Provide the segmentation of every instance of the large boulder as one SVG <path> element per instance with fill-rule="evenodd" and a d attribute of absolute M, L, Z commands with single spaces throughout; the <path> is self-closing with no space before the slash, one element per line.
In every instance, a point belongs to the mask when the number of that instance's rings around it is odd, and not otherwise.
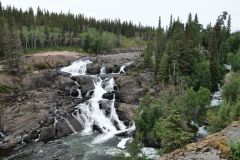
<path fill-rule="evenodd" d="M 100 73 L 101 65 L 102 64 L 96 63 L 97 64 L 90 63 L 92 64 L 88 64 L 87 67 L 87 74 L 93 75 L 98 74 Z"/>
<path fill-rule="evenodd" d="M 41 88 L 52 87 L 56 79 L 56 77 L 58 74 L 58 72 L 56 71 L 43 71 L 45 72 L 41 72 L 33 74 L 28 74 L 24 76 L 21 83 L 23 87 L 29 90 L 31 90 Z"/>
<path fill-rule="evenodd" d="M 41 128 L 41 130 L 39 140 L 42 141 L 46 141 L 53 140 L 55 137 L 55 128 L 53 127 L 43 127 L 45 128 Z"/>
<path fill-rule="evenodd" d="M 136 116 L 138 108 L 138 105 L 135 105 L 123 103 L 119 103 L 118 105 L 117 103 L 117 110 L 119 117 L 120 120 L 127 121 L 133 121 Z"/>
<path fill-rule="evenodd" d="M 116 79 L 116 83 L 118 86 L 120 91 L 119 94 L 120 98 L 120 102 L 131 104 L 138 104 L 139 102 L 139 98 L 143 97 L 147 92 L 147 89 L 142 87 L 141 83 L 136 77 L 130 76 L 117 76 Z"/>
<path fill-rule="evenodd" d="M 79 85 L 79 87 L 81 90 L 82 96 L 85 97 L 88 92 L 94 89 L 94 81 L 98 80 L 97 79 L 97 77 L 89 76 L 76 76 L 78 77 L 74 77 L 74 81 L 75 79 Z"/>
<path fill-rule="evenodd" d="M 147 72 L 143 73 L 140 73 L 139 76 L 139 80 L 144 88 L 150 87 L 148 86 L 152 84 L 153 84 L 154 80 L 154 73 L 152 72 Z"/>

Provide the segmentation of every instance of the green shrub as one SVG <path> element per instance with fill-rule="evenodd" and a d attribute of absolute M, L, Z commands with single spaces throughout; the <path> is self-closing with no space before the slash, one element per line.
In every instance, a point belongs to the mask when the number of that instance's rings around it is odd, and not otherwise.
<path fill-rule="evenodd" d="M 231 154 L 231 158 L 234 160 L 240 160 L 240 139 L 236 140 L 230 142 Z"/>
<path fill-rule="evenodd" d="M 208 117 L 209 125 L 210 123 L 209 129 L 213 132 L 219 131 L 224 128 L 232 122 L 232 121 L 239 120 L 240 114 L 240 84 L 239 75 L 234 73 L 231 75 L 231 79 L 227 82 L 226 83 L 223 88 L 223 94 L 224 102 L 222 105 L 215 109 L 211 111 L 211 109 L 208 113 Z"/>
<path fill-rule="evenodd" d="M 234 71 L 240 71 L 240 50 L 238 50 L 237 54 L 233 56 L 232 61 L 232 67 Z"/>
<path fill-rule="evenodd" d="M 0 85 L 0 93 L 9 94 L 11 93 L 12 89 L 13 88 L 8 85 Z"/>
<path fill-rule="evenodd" d="M 232 102 L 236 102 L 237 99 L 240 95 L 240 75 L 238 74 L 234 74 L 234 72 L 231 76 L 231 78 L 228 83 L 227 81 L 223 88 L 223 95 L 225 99 L 229 102 L 234 103 Z"/>
<path fill-rule="evenodd" d="M 188 132 L 183 129 L 181 123 L 181 119 L 180 114 L 174 111 L 173 112 L 171 115 L 164 119 L 159 119 L 157 123 L 155 124 L 154 129 L 157 139 L 163 140 L 162 141 L 162 146 L 163 144 L 162 152 L 164 153 L 168 153 L 176 149 L 181 147 L 190 142 L 191 142 L 191 140 L 194 135 L 193 133 Z"/>
<path fill-rule="evenodd" d="M 146 156 L 142 154 L 141 150 L 139 149 L 142 147 L 141 143 L 135 140 L 134 141 L 130 143 L 127 147 L 127 150 L 129 154 L 129 156 L 125 156 L 124 152 L 119 154 L 117 157 L 117 159 L 122 160 L 148 160 Z"/>

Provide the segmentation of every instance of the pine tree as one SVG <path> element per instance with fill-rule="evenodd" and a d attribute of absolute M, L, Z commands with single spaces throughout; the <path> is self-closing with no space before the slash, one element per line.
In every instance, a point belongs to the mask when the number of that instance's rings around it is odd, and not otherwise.
<path fill-rule="evenodd" d="M 218 84 L 220 80 L 220 70 L 218 57 L 217 40 L 215 33 L 211 40 L 210 47 L 210 67 L 212 83 L 212 90 L 217 90 L 218 88 Z"/>
<path fill-rule="evenodd" d="M 162 56 L 164 51 L 165 43 L 165 39 L 164 30 L 161 26 L 161 17 L 159 17 L 159 22 L 157 30 L 156 46 L 155 61 L 155 75 L 157 75 L 158 70 L 160 61 L 161 61 Z"/>
<path fill-rule="evenodd" d="M 182 47 L 184 46 L 184 42 L 185 36 L 184 25 L 179 21 L 177 21 L 173 23 L 172 31 L 172 35 L 169 44 L 169 52 L 168 56 L 169 62 L 169 67 L 171 82 L 172 80 L 175 85 L 179 79 L 178 80 L 180 73 L 180 69 L 179 65 L 180 55 L 182 51 Z"/>
<path fill-rule="evenodd" d="M 22 70 L 20 63 L 20 56 L 22 49 L 21 41 L 20 39 L 18 30 L 16 28 L 14 19 L 12 19 L 9 24 L 5 23 L 4 28 L 5 33 L 4 34 L 4 38 L 3 43 L 4 41 L 3 49 L 4 47 L 4 53 L 6 54 L 8 62 L 8 69 L 9 73 L 14 74 L 19 74 L 23 71 Z"/>
<path fill-rule="evenodd" d="M 221 69 L 220 66 L 219 61 L 220 63 L 220 57 L 218 51 L 219 51 L 219 47 L 221 35 L 220 34 L 223 23 L 224 25 L 224 20 L 226 20 L 227 12 L 223 12 L 223 14 L 219 16 L 213 30 L 213 32 L 210 43 L 210 67 L 212 83 L 212 90 L 214 91 L 218 89 L 218 84 L 219 84 L 222 77 L 220 70 Z"/>
<path fill-rule="evenodd" d="M 198 16 L 199 15 L 195 14 L 194 22 L 197 23 L 199 23 Z"/>
<path fill-rule="evenodd" d="M 168 79 L 168 55 L 167 51 L 165 51 L 162 57 L 159 65 L 158 76 L 159 80 L 162 81 L 166 82 Z"/>
<path fill-rule="evenodd" d="M 227 25 L 227 29 L 228 35 L 230 35 L 231 29 L 231 15 L 228 16 Z"/>
<path fill-rule="evenodd" d="M 171 36 L 172 29 L 173 23 L 172 14 L 170 17 L 170 20 L 167 32 L 167 38 L 169 39 Z"/>
<path fill-rule="evenodd" d="M 147 46 L 144 51 L 143 56 L 143 62 L 145 67 L 152 67 L 153 66 L 153 62 L 152 57 L 153 56 L 154 44 L 152 42 L 148 42 Z"/>
<path fill-rule="evenodd" d="M 4 18 L 2 17 L 0 17 L 0 26 L 3 26 L 1 27 L 0 28 L 0 60 L 3 56 L 4 58 L 4 52 L 3 48 L 4 42 L 3 43 L 4 39 L 4 35 L 5 31 L 4 29 L 5 29 L 4 25 L 5 27 L 5 22 L 6 22 Z"/>

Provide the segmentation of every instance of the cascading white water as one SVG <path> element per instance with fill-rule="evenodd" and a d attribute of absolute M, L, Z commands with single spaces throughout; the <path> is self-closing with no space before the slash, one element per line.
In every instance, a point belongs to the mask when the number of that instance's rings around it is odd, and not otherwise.
<path fill-rule="evenodd" d="M 213 93 L 210 105 L 210 107 L 215 107 L 221 105 L 223 103 L 222 92 L 220 88 L 219 91 Z"/>
<path fill-rule="evenodd" d="M 120 121 L 116 112 L 115 105 L 115 96 L 114 99 L 112 101 L 111 107 L 110 118 L 112 121 L 112 122 L 116 121 L 116 123 L 117 123 L 119 128 L 120 128 L 121 131 L 123 131 L 127 128 L 126 127 L 122 121 Z"/>
<path fill-rule="evenodd" d="M 120 67 L 120 70 L 118 74 L 122 73 L 126 73 L 125 68 L 131 65 L 133 62 L 129 62 L 124 64 Z"/>
<path fill-rule="evenodd" d="M 206 137 L 208 135 L 208 131 L 206 130 L 206 126 L 201 126 L 201 127 L 196 123 L 193 121 L 191 121 L 191 125 L 193 125 L 197 127 L 198 129 L 197 133 L 195 134 L 199 137 Z"/>
<path fill-rule="evenodd" d="M 83 103 L 81 103 L 75 107 L 75 111 L 71 114 L 79 123 L 83 129 L 81 132 L 84 135 L 91 134 L 93 131 L 93 126 L 97 126 L 98 130 L 102 132 L 102 133 L 94 139 L 92 143 L 99 143 L 107 140 L 113 137 L 117 134 L 123 132 L 127 132 L 131 131 L 135 129 L 135 125 L 131 126 L 132 127 L 127 128 L 122 121 L 120 121 L 116 112 L 115 105 L 115 94 L 113 100 L 104 99 L 102 98 L 105 93 L 114 91 L 115 83 L 114 78 L 107 78 L 103 80 L 99 77 L 99 78 L 95 79 L 93 85 L 94 83 L 94 88 L 93 93 L 90 99 Z M 61 71 L 70 73 L 73 76 L 82 75 L 86 75 L 87 65 L 92 62 L 88 60 L 80 60 L 73 62 L 70 66 L 62 68 Z M 132 62 L 123 65 L 121 68 L 119 73 L 125 72 L 125 67 L 129 66 Z M 106 69 L 104 65 L 103 65 L 100 71 L 100 74 L 106 74 Z M 65 120 L 73 132 L 76 130 L 71 126 L 69 121 L 66 118 Z M 106 106 L 104 110 L 100 106 L 100 102 L 106 102 Z M 78 86 L 77 82 L 74 83 Z M 109 103 L 107 103 L 110 102 L 110 106 Z"/>
<path fill-rule="evenodd" d="M 106 69 L 105 65 L 102 65 L 101 69 L 100 70 L 100 74 L 106 74 Z"/>
<path fill-rule="evenodd" d="M 64 72 L 71 73 L 71 76 L 85 75 L 87 70 L 87 65 L 92 63 L 92 61 L 88 60 L 83 60 L 82 59 L 72 62 L 72 64 L 66 67 L 61 68 L 60 72 L 61 71 Z"/>
<path fill-rule="evenodd" d="M 112 78 L 106 82 L 105 90 L 109 92 L 113 91 L 114 89 L 115 83 L 114 78 Z"/>

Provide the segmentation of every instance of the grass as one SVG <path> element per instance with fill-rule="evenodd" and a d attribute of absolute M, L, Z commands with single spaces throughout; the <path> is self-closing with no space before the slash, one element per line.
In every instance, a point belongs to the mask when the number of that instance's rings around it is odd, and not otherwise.
<path fill-rule="evenodd" d="M 66 51 L 75 52 L 84 53 L 84 52 L 81 48 L 77 47 L 71 47 L 65 46 L 63 47 L 54 47 L 46 48 L 30 49 L 24 49 L 23 52 L 24 55 L 32 54 L 41 52 L 56 51 Z"/>

